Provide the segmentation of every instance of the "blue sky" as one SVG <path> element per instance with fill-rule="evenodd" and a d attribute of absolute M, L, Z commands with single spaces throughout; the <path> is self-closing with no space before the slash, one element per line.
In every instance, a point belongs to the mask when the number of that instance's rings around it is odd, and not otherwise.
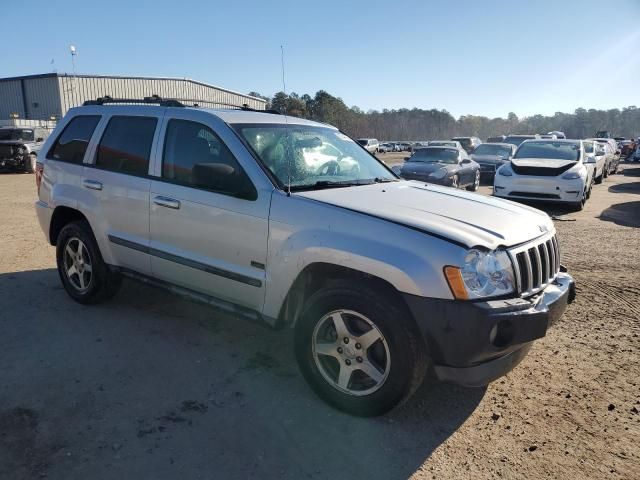
<path fill-rule="evenodd" d="M 77 45 L 77 73 L 188 77 L 242 92 L 256 91 L 270 95 L 281 89 L 280 44 L 285 46 L 287 91 L 312 94 L 321 88 L 364 110 L 407 107 L 446 109 L 456 116 L 467 114 L 506 116 L 511 110 L 520 116 L 572 111 L 576 108 L 619 108 L 640 103 L 640 0 L 594 0 L 376 1 L 228 1 L 157 0 L 152 2 L 111 0 L 7 2 L 2 8 L 3 25 L 23 25 L 7 35 L 0 71 L 0 77 L 71 70 L 69 44 Z"/>

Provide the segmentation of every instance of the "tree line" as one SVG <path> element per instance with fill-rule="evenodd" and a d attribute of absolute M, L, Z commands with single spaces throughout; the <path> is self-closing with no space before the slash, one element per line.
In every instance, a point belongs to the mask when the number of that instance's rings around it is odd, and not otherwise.
<path fill-rule="evenodd" d="M 455 119 L 447 110 L 408 108 L 377 111 L 373 110 L 365 112 L 356 106 L 348 107 L 341 98 L 335 97 L 321 89 L 313 97 L 307 94 L 302 95 L 279 92 L 272 97 L 266 97 L 255 92 L 249 94 L 268 100 L 267 108 L 291 115 L 334 125 L 354 138 L 371 137 L 383 140 L 422 140 L 445 139 L 457 136 L 477 136 L 484 140 L 490 136 L 512 134 L 546 133 L 557 130 L 565 132 L 568 138 L 584 138 L 591 137 L 599 130 L 609 130 L 616 136 L 622 136 L 627 138 L 640 136 L 640 109 L 634 106 L 617 109 L 602 110 L 578 108 L 572 113 L 557 112 L 552 116 L 537 115 L 521 118 L 511 111 L 506 118 L 490 118 L 483 116 L 465 115 Z"/>

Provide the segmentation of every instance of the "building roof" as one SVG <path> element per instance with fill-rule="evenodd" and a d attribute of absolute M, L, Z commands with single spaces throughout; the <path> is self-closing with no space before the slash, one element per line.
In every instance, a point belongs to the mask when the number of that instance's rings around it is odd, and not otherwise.
<path fill-rule="evenodd" d="M 115 75 L 75 74 L 51 72 L 52 73 L 37 74 L 0 78 L 0 82 L 22 80 L 48 78 L 68 77 L 87 78 L 119 79 L 160 80 L 184 81 L 233 94 L 243 96 L 260 102 L 267 103 L 264 99 L 224 88 L 188 78 L 170 77 L 131 76 L 121 75 Z"/>

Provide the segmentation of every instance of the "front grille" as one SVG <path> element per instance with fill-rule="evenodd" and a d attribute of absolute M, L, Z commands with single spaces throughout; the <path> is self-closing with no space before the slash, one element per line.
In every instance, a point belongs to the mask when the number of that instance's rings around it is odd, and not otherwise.
<path fill-rule="evenodd" d="M 509 251 L 515 268 L 515 273 L 518 291 L 523 297 L 532 295 L 542 290 L 555 279 L 560 270 L 560 251 L 556 235 L 552 235 L 544 238 L 513 249 Z"/>
<path fill-rule="evenodd" d="M 553 199 L 560 199 L 560 196 L 556 194 L 537 193 L 533 192 L 527 192 L 513 191 L 509 193 L 509 196 L 530 197 L 530 198 Z"/>
<path fill-rule="evenodd" d="M 563 173 L 576 164 L 573 163 L 568 163 L 568 164 L 558 168 L 552 168 L 537 166 L 518 166 L 512 161 L 511 166 L 514 172 L 519 175 L 544 176 L 557 176 Z"/>

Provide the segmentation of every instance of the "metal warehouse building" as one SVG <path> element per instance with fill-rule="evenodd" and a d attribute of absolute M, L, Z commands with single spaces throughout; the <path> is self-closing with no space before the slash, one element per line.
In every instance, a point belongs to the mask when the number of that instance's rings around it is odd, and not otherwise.
<path fill-rule="evenodd" d="M 16 118 L 31 119 L 59 119 L 72 107 L 81 105 L 85 101 L 108 95 L 114 98 L 125 98 L 140 99 L 153 95 L 168 98 L 197 101 L 202 106 L 209 107 L 240 106 L 246 104 L 253 109 L 264 110 L 267 103 L 262 99 L 235 92 L 190 79 L 169 78 L 79 75 L 49 73 L 45 74 L 5 78 L 0 79 L 0 119 Z"/>

